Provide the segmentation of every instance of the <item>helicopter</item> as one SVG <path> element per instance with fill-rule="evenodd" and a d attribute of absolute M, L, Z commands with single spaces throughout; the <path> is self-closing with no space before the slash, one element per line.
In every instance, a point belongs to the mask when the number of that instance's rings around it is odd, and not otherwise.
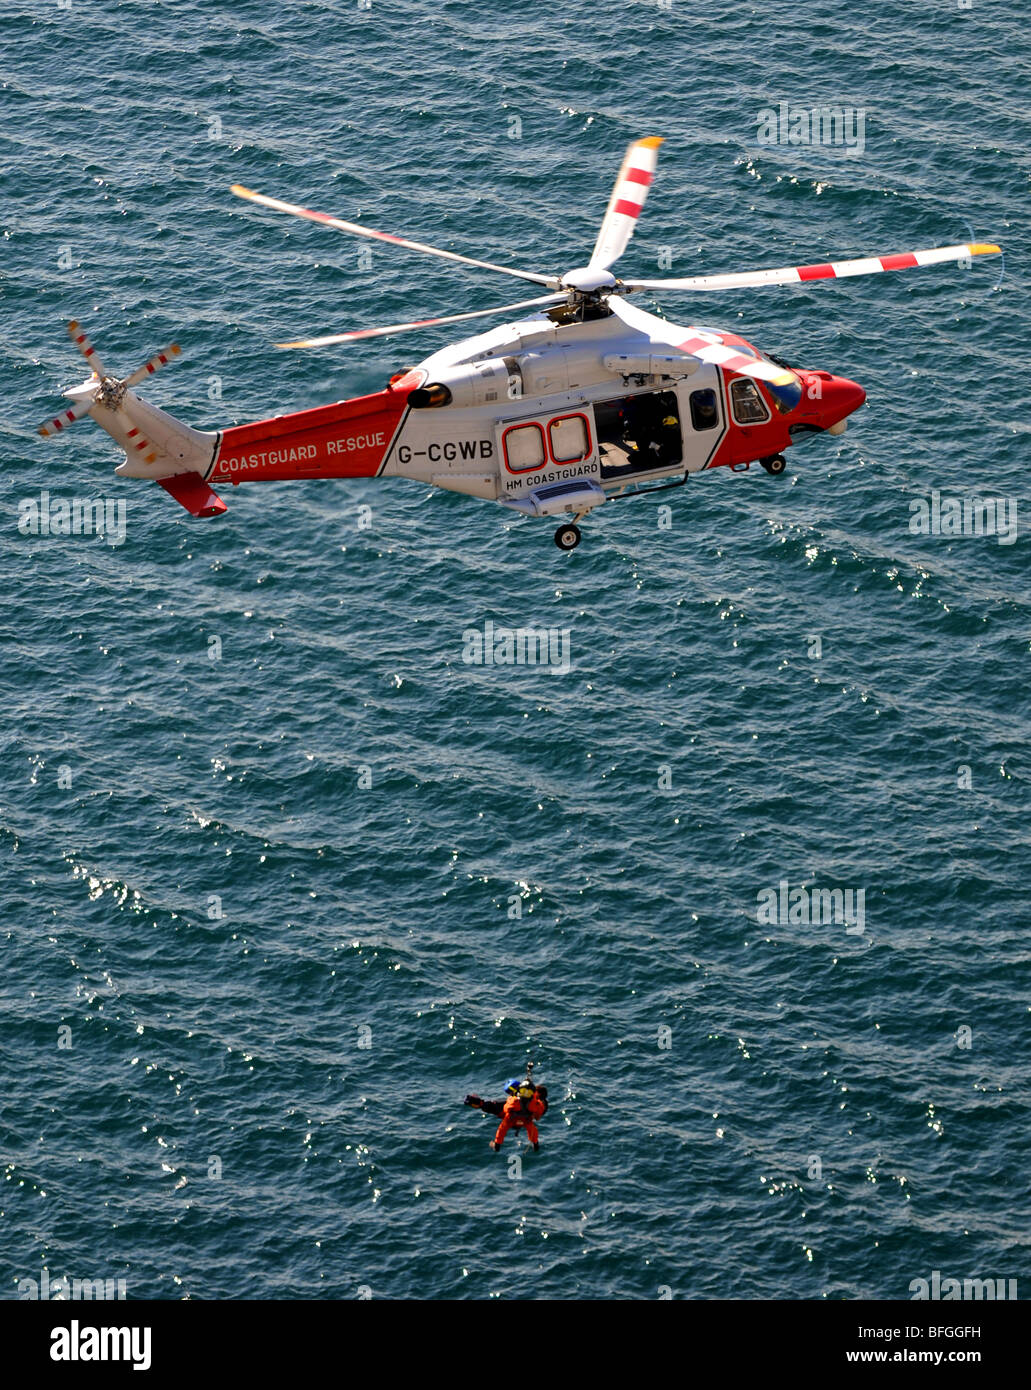
<path fill-rule="evenodd" d="M 996 244 L 974 243 L 834 262 L 668 279 L 618 279 L 612 269 L 629 244 L 654 177 L 662 137 L 633 140 L 623 160 L 589 262 L 563 273 L 547 274 L 505 266 L 381 231 L 234 185 L 230 191 L 257 206 L 316 222 L 326 227 L 529 282 L 542 291 L 534 297 L 495 307 L 278 343 L 279 348 L 313 349 L 521 311 L 533 311 L 443 348 L 393 376 L 379 392 L 215 431 L 197 430 L 140 398 L 134 388 L 181 352 L 175 343 L 123 379 L 107 374 L 88 335 L 76 320 L 67 329 L 92 370 L 89 380 L 64 392 L 72 405 L 38 428 L 47 437 L 89 414 L 126 452 L 117 475 L 154 480 L 194 517 L 211 517 L 227 510 L 215 486 L 284 479 L 404 477 L 464 495 L 496 501 L 517 515 L 564 518 L 553 538 L 562 551 L 580 544 L 582 518 L 606 502 L 683 485 L 694 474 L 722 466 L 743 472 L 756 462 L 772 476 L 785 472 L 785 451 L 808 433 L 839 435 L 867 397 L 862 386 L 838 374 L 793 366 L 724 329 L 679 326 L 628 302 L 637 293 L 711 292 L 833 279 L 957 261 L 1000 252 Z"/>

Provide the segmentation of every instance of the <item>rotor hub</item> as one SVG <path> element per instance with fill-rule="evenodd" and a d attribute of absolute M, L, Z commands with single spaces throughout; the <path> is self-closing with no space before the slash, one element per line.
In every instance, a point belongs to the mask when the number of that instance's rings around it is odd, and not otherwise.
<path fill-rule="evenodd" d="M 111 377 L 103 377 L 94 397 L 96 402 L 112 410 L 119 410 L 128 388 L 127 383 Z"/>
<path fill-rule="evenodd" d="M 562 287 L 584 293 L 595 293 L 616 288 L 617 281 L 610 271 L 589 265 L 567 272 L 562 279 Z"/>

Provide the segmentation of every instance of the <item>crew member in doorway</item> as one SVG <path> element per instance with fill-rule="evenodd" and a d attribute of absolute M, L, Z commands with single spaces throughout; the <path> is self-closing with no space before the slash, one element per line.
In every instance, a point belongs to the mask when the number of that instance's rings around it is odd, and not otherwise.
<path fill-rule="evenodd" d="M 629 461 L 637 469 L 660 467 L 679 460 L 682 454 L 679 420 L 670 404 L 672 398 L 667 392 L 662 395 L 648 395 L 627 399 L 622 412 L 623 438 Z"/>

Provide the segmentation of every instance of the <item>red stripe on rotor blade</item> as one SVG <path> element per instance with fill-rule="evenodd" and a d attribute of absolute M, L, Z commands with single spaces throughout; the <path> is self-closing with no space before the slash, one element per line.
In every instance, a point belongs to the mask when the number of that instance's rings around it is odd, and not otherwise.
<path fill-rule="evenodd" d="M 912 267 L 919 265 L 914 253 L 900 253 L 879 258 L 884 271 Z"/>
<path fill-rule="evenodd" d="M 820 278 L 835 278 L 836 274 L 832 263 L 824 263 L 815 265 L 799 267 L 798 274 L 801 281 L 814 280 Z"/>
<path fill-rule="evenodd" d="M 641 184 L 646 187 L 649 186 L 653 179 L 653 174 L 646 170 L 638 168 L 632 168 L 627 171 L 625 176 L 628 181 Z"/>
<path fill-rule="evenodd" d="M 65 413 L 67 418 L 70 422 L 75 420 L 75 416 L 74 411 L 68 409 Z"/>
<path fill-rule="evenodd" d="M 633 218 L 637 218 L 641 210 L 640 205 L 623 199 L 617 201 L 614 208 L 614 212 L 627 215 Z"/>

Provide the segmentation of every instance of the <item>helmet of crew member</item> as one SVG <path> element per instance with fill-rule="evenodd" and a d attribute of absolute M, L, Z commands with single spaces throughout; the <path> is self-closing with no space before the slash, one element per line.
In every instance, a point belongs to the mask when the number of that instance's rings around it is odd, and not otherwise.
<path fill-rule="evenodd" d="M 533 1083 L 528 1078 L 523 1080 L 519 1083 L 517 1093 L 520 1099 L 527 1100 L 532 1098 L 536 1089 Z"/>
<path fill-rule="evenodd" d="M 513 1096 L 517 1094 L 522 1083 L 521 1078 L 516 1077 L 511 1079 L 506 1083 L 505 1088 L 506 1094 Z"/>

